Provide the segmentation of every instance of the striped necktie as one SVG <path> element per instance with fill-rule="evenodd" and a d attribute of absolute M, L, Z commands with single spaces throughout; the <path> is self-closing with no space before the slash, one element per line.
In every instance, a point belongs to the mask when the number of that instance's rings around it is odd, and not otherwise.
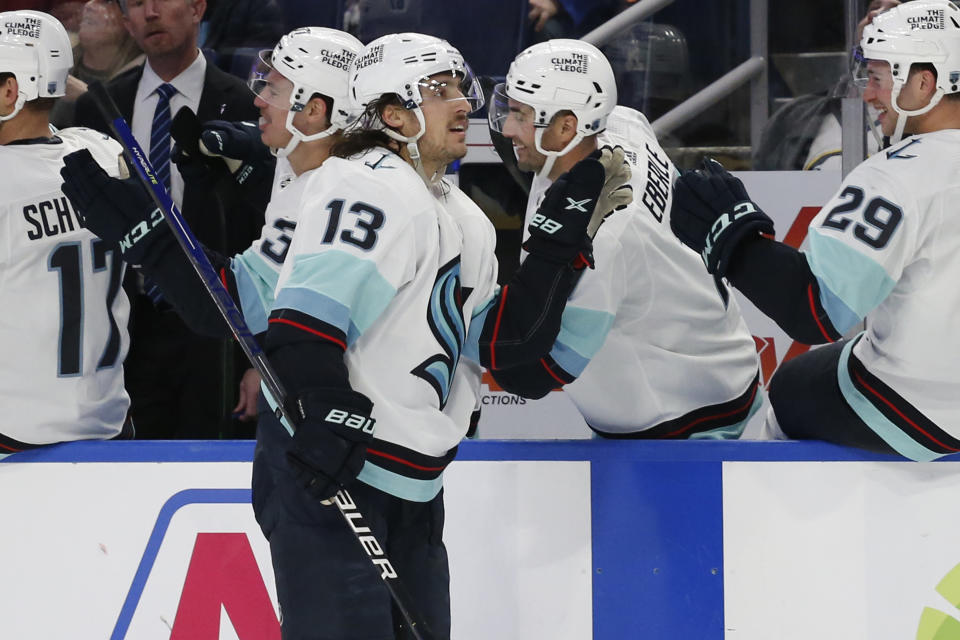
<path fill-rule="evenodd" d="M 170 98 L 178 92 L 171 84 L 162 84 L 156 90 L 158 100 L 152 122 L 150 146 L 150 162 L 155 171 L 158 181 L 170 190 L 170 128 L 171 124 L 170 105 Z"/>

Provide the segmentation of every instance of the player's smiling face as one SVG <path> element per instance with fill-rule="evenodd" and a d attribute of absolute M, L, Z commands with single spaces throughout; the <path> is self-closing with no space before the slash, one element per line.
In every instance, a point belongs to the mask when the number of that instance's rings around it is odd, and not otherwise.
<path fill-rule="evenodd" d="M 888 136 L 893 135 L 898 113 L 891 107 L 891 99 L 893 83 L 889 62 L 871 60 L 867 62 L 866 77 L 866 84 L 863 90 L 862 98 L 864 102 L 871 105 L 878 113 L 878 121 L 884 135 Z"/>
<path fill-rule="evenodd" d="M 518 167 L 523 171 L 539 171 L 544 165 L 546 157 L 537 150 L 535 142 L 534 109 L 530 106 L 509 98 L 509 113 L 503 124 L 503 135 L 511 140 L 518 163 Z"/>
<path fill-rule="evenodd" d="M 423 100 L 420 106 L 423 113 L 426 129 L 418 144 L 422 159 L 427 164 L 446 165 L 467 155 L 466 135 L 470 105 L 459 87 L 458 77 L 450 73 L 430 75 L 429 82 L 421 82 L 421 93 Z"/>
<path fill-rule="evenodd" d="M 866 81 L 861 98 L 878 112 L 877 120 L 884 136 L 892 136 L 895 132 L 899 113 L 894 109 L 892 101 L 893 79 L 889 63 L 885 61 L 869 60 L 866 66 Z M 897 103 L 901 110 L 912 111 L 920 109 L 928 104 L 935 89 L 935 78 L 931 72 L 912 68 L 897 97 Z M 905 125 L 903 133 L 917 133 L 923 126 L 918 119 L 922 116 L 909 116 Z"/>
<path fill-rule="evenodd" d="M 275 149 L 283 149 L 293 136 L 286 128 L 286 121 L 290 108 L 289 100 L 293 87 L 292 82 L 287 79 L 275 70 L 271 69 L 261 90 L 257 95 L 254 104 L 260 111 L 260 120 L 259 125 L 262 141 L 268 146 Z"/>

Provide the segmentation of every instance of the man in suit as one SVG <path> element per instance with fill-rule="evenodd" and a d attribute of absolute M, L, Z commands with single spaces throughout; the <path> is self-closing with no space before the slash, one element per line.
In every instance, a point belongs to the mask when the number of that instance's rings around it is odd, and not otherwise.
<path fill-rule="evenodd" d="M 184 106 L 195 112 L 199 120 L 257 120 L 252 94 L 243 82 L 208 63 L 197 47 L 199 26 L 206 8 L 206 0 L 125 0 L 122 4 L 125 26 L 147 56 L 144 64 L 112 80 L 106 88 L 162 178 L 195 234 L 206 245 L 230 256 L 242 250 L 259 236 L 269 192 L 269 181 L 259 181 L 255 186 L 241 186 L 226 172 L 215 173 L 217 180 L 185 182 L 170 159 L 170 119 Z M 125 371 L 134 425 L 140 438 L 216 438 L 228 423 L 240 360 L 239 352 L 231 343 L 194 335 L 163 300 L 150 298 L 150 283 L 137 282 L 134 274 L 125 285 L 132 296 L 131 348 Z M 77 102 L 77 124 L 107 132 L 108 128 L 89 95 L 83 95 Z"/>

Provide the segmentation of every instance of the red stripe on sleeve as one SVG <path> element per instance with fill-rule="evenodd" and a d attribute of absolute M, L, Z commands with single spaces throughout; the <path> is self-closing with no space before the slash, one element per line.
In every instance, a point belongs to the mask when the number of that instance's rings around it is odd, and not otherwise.
<path fill-rule="evenodd" d="M 496 364 L 495 346 L 498 335 L 509 286 L 509 285 L 502 287 L 500 305 L 499 307 L 490 345 L 490 368 L 493 370 L 497 369 Z"/>
<path fill-rule="evenodd" d="M 299 323 L 283 318 L 273 318 L 269 320 L 269 324 L 285 324 L 325 339 L 338 345 L 344 350 L 347 348 L 345 342 L 337 338 L 311 328 Z"/>
<path fill-rule="evenodd" d="M 824 337 L 831 343 L 835 341 L 829 334 L 819 318 L 814 300 L 812 284 L 808 284 L 808 300 L 810 307 L 811 313 L 819 329 Z"/>
<path fill-rule="evenodd" d="M 540 361 L 541 364 L 550 376 L 554 379 L 559 382 L 561 386 L 567 384 L 567 382 L 560 378 L 553 372 L 544 358 L 541 358 Z"/>

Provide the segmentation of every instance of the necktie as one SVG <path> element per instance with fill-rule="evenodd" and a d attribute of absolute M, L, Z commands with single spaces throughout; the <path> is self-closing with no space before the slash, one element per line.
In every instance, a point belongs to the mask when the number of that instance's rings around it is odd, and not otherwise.
<path fill-rule="evenodd" d="M 151 130 L 150 153 L 150 161 L 155 171 L 158 181 L 169 190 L 170 186 L 170 131 L 171 121 L 170 98 L 178 92 L 171 84 L 162 84 L 156 90 L 158 100 L 155 110 Z"/>
<path fill-rule="evenodd" d="M 170 133 L 171 121 L 170 98 L 178 92 L 171 84 L 162 84 L 156 90 L 158 99 L 152 122 L 149 159 L 158 180 L 169 192 L 170 189 Z M 149 277 L 144 277 L 142 285 L 144 293 L 150 298 L 154 305 L 160 308 L 163 302 L 163 295 L 158 286 Z"/>

